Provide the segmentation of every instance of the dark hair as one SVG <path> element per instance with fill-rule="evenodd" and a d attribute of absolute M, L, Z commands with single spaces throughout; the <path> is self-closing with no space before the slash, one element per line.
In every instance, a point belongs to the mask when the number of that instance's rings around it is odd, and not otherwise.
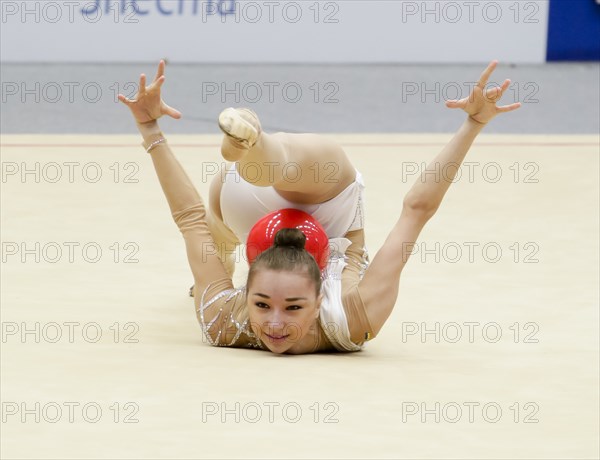
<path fill-rule="evenodd" d="M 257 271 L 264 268 L 277 271 L 308 272 L 306 273 L 315 283 L 317 296 L 319 295 L 321 287 L 321 274 L 318 265 L 314 258 L 309 252 L 305 250 L 306 237 L 298 228 L 285 228 L 278 231 L 274 240 L 274 245 L 257 256 L 250 268 L 247 281 L 247 286 L 250 286 L 252 279 Z"/>

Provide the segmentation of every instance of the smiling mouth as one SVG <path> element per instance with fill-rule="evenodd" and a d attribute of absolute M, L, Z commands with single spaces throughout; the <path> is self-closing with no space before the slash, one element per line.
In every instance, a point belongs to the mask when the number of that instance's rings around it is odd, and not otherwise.
<path fill-rule="evenodd" d="M 288 336 L 289 338 L 289 333 L 288 335 L 278 336 L 274 336 L 265 333 L 265 334 L 271 341 L 276 342 L 280 342 L 284 341 Z"/>

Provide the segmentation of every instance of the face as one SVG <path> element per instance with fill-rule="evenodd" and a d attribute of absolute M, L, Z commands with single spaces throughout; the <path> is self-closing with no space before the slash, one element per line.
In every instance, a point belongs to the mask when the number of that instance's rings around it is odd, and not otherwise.
<path fill-rule="evenodd" d="M 322 295 L 317 296 L 315 282 L 301 272 L 277 271 L 266 269 L 260 269 L 254 275 L 251 286 L 248 287 L 247 298 L 250 323 L 253 331 L 258 337 L 272 352 L 283 353 L 297 344 L 306 336 L 318 317 Z"/>

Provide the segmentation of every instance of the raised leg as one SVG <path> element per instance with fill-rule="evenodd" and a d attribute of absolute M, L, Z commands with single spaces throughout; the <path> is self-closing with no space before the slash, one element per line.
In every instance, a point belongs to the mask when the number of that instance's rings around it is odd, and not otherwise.
<path fill-rule="evenodd" d="M 221 150 L 224 158 L 230 160 L 235 159 L 238 172 L 243 179 L 257 186 L 273 186 L 278 193 L 288 200 L 300 203 L 321 203 L 336 196 L 355 180 L 356 172 L 341 146 L 325 136 L 314 134 L 295 134 L 282 132 L 271 134 L 263 132 L 257 117 L 254 113 L 246 109 L 236 109 L 237 114 L 230 111 L 227 126 L 220 125 L 225 133 Z M 254 127 L 254 131 L 247 128 L 249 123 Z M 228 134 L 230 131 L 237 135 Z"/>

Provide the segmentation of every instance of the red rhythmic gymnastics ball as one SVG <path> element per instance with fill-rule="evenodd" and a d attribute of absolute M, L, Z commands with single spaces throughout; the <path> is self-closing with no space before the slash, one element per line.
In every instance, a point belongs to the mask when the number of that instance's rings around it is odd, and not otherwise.
<path fill-rule="evenodd" d="M 248 263 L 252 264 L 256 257 L 274 244 L 275 236 L 279 230 L 286 228 L 297 228 L 305 235 L 306 239 L 305 249 L 314 257 L 321 271 L 326 267 L 329 255 L 329 241 L 326 232 L 317 220 L 309 214 L 303 211 L 296 209 L 288 208 L 272 212 L 259 220 L 250 230 L 246 244 L 246 252 Z"/>

